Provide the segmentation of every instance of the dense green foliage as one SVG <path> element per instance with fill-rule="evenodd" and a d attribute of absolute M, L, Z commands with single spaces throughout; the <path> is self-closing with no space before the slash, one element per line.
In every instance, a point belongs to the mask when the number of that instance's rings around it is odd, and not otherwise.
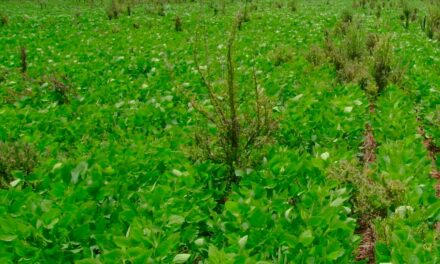
<path fill-rule="evenodd" d="M 354 263 L 362 238 L 360 222 L 370 221 L 376 234 L 375 257 L 377 263 L 438 263 L 440 259 L 439 231 L 440 207 L 435 188 L 437 181 L 429 175 L 440 167 L 431 146 L 440 146 L 440 49 L 437 12 L 440 8 L 429 2 L 327 0 L 179 1 L 79 1 L 31 1 L 2 0 L 0 6 L 0 263 Z M 182 87 L 205 109 L 210 110 L 209 95 L 197 71 L 194 52 L 200 57 L 200 68 L 210 70 L 218 87 L 223 87 L 231 26 L 237 18 L 239 23 L 233 49 L 233 61 L 240 112 L 247 112 L 255 83 L 273 103 L 270 113 L 277 127 L 272 138 L 234 172 L 240 180 L 229 189 L 226 183 L 230 168 L 220 161 L 201 157 L 196 135 L 203 128 L 215 136 L 218 129 L 194 108 Z M 377 144 L 375 161 L 362 165 L 365 153 L 366 124 L 370 124 Z M 379 87 L 372 92 L 358 77 L 359 73 Z M 329 50 L 329 38 L 335 46 Z"/>

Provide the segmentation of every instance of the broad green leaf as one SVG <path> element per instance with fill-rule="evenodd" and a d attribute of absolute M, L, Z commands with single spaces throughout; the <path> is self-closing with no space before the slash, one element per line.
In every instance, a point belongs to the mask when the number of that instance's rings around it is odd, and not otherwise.
<path fill-rule="evenodd" d="M 248 239 L 248 235 L 245 236 L 239 239 L 238 243 L 239 243 L 240 248 L 244 248 L 246 244 Z"/>
<path fill-rule="evenodd" d="M 185 218 L 181 216 L 177 215 L 171 215 L 168 224 L 171 225 L 180 225 L 185 222 Z"/>
<path fill-rule="evenodd" d="M 330 154 L 327 152 L 325 152 L 320 155 L 321 159 L 326 160 L 329 158 Z"/>
<path fill-rule="evenodd" d="M 16 235 L 12 235 L 2 234 L 1 236 L 0 234 L 0 239 L 1 241 L 10 242 L 16 239 L 17 237 Z"/>
<path fill-rule="evenodd" d="M 193 242 L 198 246 L 199 246 L 199 247 L 204 245 L 205 243 L 205 239 L 204 238 L 201 238 L 197 239 Z"/>
<path fill-rule="evenodd" d="M 17 179 L 11 182 L 10 183 L 11 187 L 14 187 L 18 185 L 21 181 L 21 179 Z"/>
<path fill-rule="evenodd" d="M 124 236 L 116 236 L 112 238 L 114 239 L 113 240 L 115 244 L 119 247 L 123 248 L 126 247 L 124 248 L 130 247 L 131 243 L 130 243 L 129 239 Z"/>
<path fill-rule="evenodd" d="M 83 161 L 82 161 L 72 170 L 71 175 L 71 182 L 74 184 L 76 184 L 78 181 L 80 174 L 84 173 L 88 168 L 88 163 Z"/>
<path fill-rule="evenodd" d="M 191 254 L 177 254 L 173 259 L 173 263 L 184 263 L 190 258 Z"/>
<path fill-rule="evenodd" d="M 306 246 L 310 245 L 313 242 L 314 238 L 312 232 L 313 231 L 307 230 L 303 232 L 302 232 L 299 238 L 299 241 Z"/>
<path fill-rule="evenodd" d="M 257 208 L 251 215 L 249 219 L 250 224 L 255 227 L 262 227 L 266 225 L 266 221 L 267 219 L 265 213 L 261 209 Z"/>
<path fill-rule="evenodd" d="M 333 207 L 337 207 L 342 205 L 346 199 L 340 198 L 340 197 L 331 202 L 330 206 Z"/>
<path fill-rule="evenodd" d="M 331 260 L 335 260 L 344 255 L 345 251 L 343 248 L 338 247 L 331 250 L 333 250 L 333 251 L 328 253 L 327 258 L 327 259 Z"/>

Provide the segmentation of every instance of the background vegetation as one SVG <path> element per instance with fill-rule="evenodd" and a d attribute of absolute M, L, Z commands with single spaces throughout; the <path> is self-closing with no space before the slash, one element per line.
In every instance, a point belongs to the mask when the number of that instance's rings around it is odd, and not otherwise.
<path fill-rule="evenodd" d="M 69 1 L 46 0 L 34 1 L 3 0 L 0 4 L 0 263 L 433 263 L 439 263 L 440 204 L 439 200 L 440 94 L 440 6 L 436 1 L 374 0 L 281 0 L 139 1 L 135 0 Z"/>

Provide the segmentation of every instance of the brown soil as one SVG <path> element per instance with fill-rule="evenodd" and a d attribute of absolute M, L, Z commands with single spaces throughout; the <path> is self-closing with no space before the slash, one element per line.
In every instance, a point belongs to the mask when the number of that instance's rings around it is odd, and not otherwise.
<path fill-rule="evenodd" d="M 377 144 L 374 138 L 373 131 L 373 130 L 370 124 L 366 124 L 365 139 L 365 140 L 363 144 L 364 152 L 363 161 L 365 165 L 369 164 L 374 162 L 376 158 L 375 152 L 377 145 Z"/>
<path fill-rule="evenodd" d="M 375 239 L 376 241 L 375 234 L 373 229 L 370 225 L 366 225 L 368 226 L 362 228 L 358 233 L 362 236 L 362 240 L 358 249 L 357 255 L 356 258 L 357 261 L 364 260 L 368 260 L 367 264 L 368 263 L 375 263 Z"/>
<path fill-rule="evenodd" d="M 368 260 L 367 264 L 368 263 L 375 263 L 375 243 L 376 239 L 373 227 L 372 227 L 370 222 L 363 219 L 367 219 L 367 217 L 361 217 L 358 222 L 359 229 L 357 233 L 362 237 L 356 256 L 356 261 L 364 260 Z M 373 130 L 372 126 L 367 123 L 365 127 L 365 137 L 363 145 L 363 161 L 365 169 L 368 169 L 368 165 L 376 161 L 376 153 L 377 144 L 374 137 Z M 375 107 L 374 103 L 370 103 L 369 108 L 371 114 L 375 113 Z"/>
<path fill-rule="evenodd" d="M 436 155 L 436 154 L 440 152 L 440 147 L 436 146 L 433 142 L 432 139 L 427 136 L 425 131 L 422 125 L 420 125 L 418 129 L 418 133 L 424 138 L 423 143 L 428 152 L 428 154 L 431 159 L 433 163 L 433 169 L 430 173 L 432 177 L 438 180 L 438 181 L 435 187 L 437 197 L 440 198 L 440 171 L 437 170 L 435 165 Z M 440 222 L 436 222 L 435 228 L 438 234 L 440 234 Z M 420 124 L 420 120 L 421 120 L 419 116 L 417 116 L 417 120 Z"/>
<path fill-rule="evenodd" d="M 440 147 L 437 146 L 433 143 L 432 139 L 427 136 L 422 126 L 419 126 L 418 131 L 419 134 L 424 138 L 423 143 L 428 152 L 429 156 L 433 162 L 435 164 L 436 155 L 440 152 Z M 436 193 L 437 197 L 440 197 L 440 173 L 437 169 L 436 171 L 435 165 L 434 166 L 433 164 L 433 169 L 431 172 L 431 176 L 439 181 L 436 186 Z M 421 119 L 417 118 L 418 122 L 419 121 Z"/>

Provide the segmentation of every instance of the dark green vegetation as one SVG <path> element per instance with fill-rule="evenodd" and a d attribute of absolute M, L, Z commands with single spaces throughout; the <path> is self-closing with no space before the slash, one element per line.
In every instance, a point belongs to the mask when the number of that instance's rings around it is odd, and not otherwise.
<path fill-rule="evenodd" d="M 440 156 L 440 6 L 436 1 L 366 0 L 257 0 L 167 1 L 32 1 L 2 0 L 0 4 L 0 263 L 372 263 L 439 263 L 440 204 L 436 192 Z"/>

